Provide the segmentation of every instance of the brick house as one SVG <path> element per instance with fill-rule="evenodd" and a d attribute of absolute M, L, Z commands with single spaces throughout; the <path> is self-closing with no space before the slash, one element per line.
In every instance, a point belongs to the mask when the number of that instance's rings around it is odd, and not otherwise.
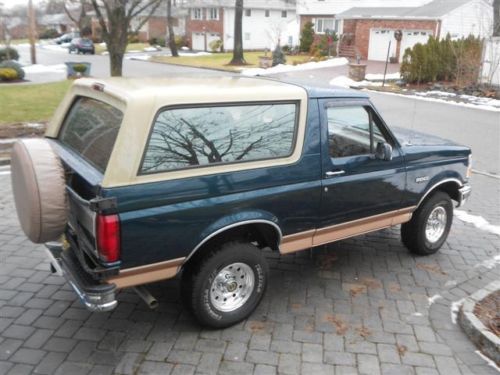
<path fill-rule="evenodd" d="M 299 31 L 295 0 L 278 0 L 274 1 L 258 0 L 245 0 L 242 24 L 243 40 L 243 49 L 250 50 L 272 49 L 279 41 L 281 45 L 288 45 L 293 46 L 298 44 Z M 189 11 L 186 22 L 186 35 L 190 47 L 194 50 L 210 51 L 210 43 L 215 40 L 222 40 L 224 50 L 232 50 L 234 43 L 234 28 L 235 6 L 234 0 L 195 0 L 183 2 L 182 6 Z"/>
<path fill-rule="evenodd" d="M 336 15 L 340 22 L 340 28 L 343 35 L 340 48 L 342 56 L 342 51 L 353 51 L 363 59 L 378 61 L 385 61 L 389 51 L 389 56 L 401 62 L 405 50 L 412 47 L 418 43 L 426 43 L 430 35 L 441 39 L 448 34 L 453 38 L 465 37 L 471 34 L 480 37 L 491 35 L 493 23 L 492 3 L 488 0 L 436 0 L 419 7 L 393 7 L 389 8 L 355 7 Z M 402 33 L 402 40 L 396 40 L 395 35 L 396 30 Z"/>
<path fill-rule="evenodd" d="M 300 31 L 308 21 L 314 24 L 315 33 L 318 35 L 324 34 L 326 30 L 338 32 L 336 33 L 341 35 L 341 21 L 337 15 L 353 7 L 353 3 L 357 6 L 379 8 L 396 7 L 413 7 L 422 5 L 431 0 L 355 0 L 297 0 L 297 14 L 300 20 Z"/>
<path fill-rule="evenodd" d="M 168 24 L 167 15 L 166 2 L 162 2 L 152 15 L 140 29 L 138 33 L 138 37 L 141 42 L 147 42 L 154 38 L 160 38 L 167 39 L 167 30 Z M 185 36 L 187 11 L 179 6 L 179 4 L 174 0 L 171 9 L 173 21 L 174 34 L 181 37 Z M 144 15 L 138 15 L 131 23 L 132 28 L 135 28 L 143 18 L 149 14 L 149 10 L 145 10 Z"/>

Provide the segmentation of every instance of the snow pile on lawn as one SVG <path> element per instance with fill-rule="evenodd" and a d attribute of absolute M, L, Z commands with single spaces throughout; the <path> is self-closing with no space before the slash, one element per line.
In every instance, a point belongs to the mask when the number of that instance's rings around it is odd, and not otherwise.
<path fill-rule="evenodd" d="M 55 81 L 66 79 L 67 73 L 67 69 L 65 64 L 48 65 L 37 64 L 33 65 L 27 65 L 22 67 L 25 72 L 25 79 L 30 81 L 34 81 L 38 83 L 46 82 Z"/>
<path fill-rule="evenodd" d="M 131 60 L 136 60 L 147 61 L 150 59 L 151 55 L 135 53 L 131 53 L 129 56 L 128 54 L 130 51 L 125 54 L 124 59 Z"/>
<path fill-rule="evenodd" d="M 212 53 L 202 51 L 198 52 L 186 52 L 178 51 L 179 56 L 186 57 L 190 57 L 207 56 L 212 55 Z"/>
<path fill-rule="evenodd" d="M 389 95 L 394 95 L 402 97 L 412 98 L 425 101 L 444 103 L 476 109 L 481 109 L 496 112 L 500 112 L 500 100 L 482 97 L 478 97 L 466 95 L 459 95 L 455 94 L 449 95 L 450 93 L 443 92 L 429 91 L 428 92 L 398 93 L 380 92 Z"/>
<path fill-rule="evenodd" d="M 65 64 L 47 65 L 40 64 L 36 64 L 34 65 L 23 66 L 23 70 L 25 71 L 26 75 L 31 74 L 40 74 L 55 73 L 59 73 L 63 72 L 65 75 L 67 70 Z"/>
<path fill-rule="evenodd" d="M 323 68 L 333 67 L 340 66 L 348 64 L 348 60 L 345 58 L 334 58 L 328 60 L 317 62 L 311 62 L 295 65 L 288 65 L 280 64 L 273 67 L 267 69 L 259 68 L 255 68 L 245 69 L 241 71 L 241 74 L 247 76 L 251 76 L 268 75 L 273 74 L 290 72 L 311 70 Z"/>
<path fill-rule="evenodd" d="M 468 95 L 461 95 L 453 93 L 433 90 L 432 91 L 420 92 L 415 92 L 413 95 L 423 100 L 432 101 L 451 103 L 464 106 L 489 110 L 494 111 L 500 111 L 500 100 L 484 97 L 479 97 Z"/>
<path fill-rule="evenodd" d="M 333 86 L 337 86 L 349 88 L 354 88 L 370 86 L 380 86 L 383 84 L 380 82 L 371 82 L 366 80 L 362 81 L 355 81 L 345 76 L 338 76 L 329 81 L 329 84 Z"/>
<path fill-rule="evenodd" d="M 366 80 L 371 81 L 383 81 L 384 77 L 384 75 L 382 74 L 366 74 L 365 77 Z M 385 76 L 386 81 L 393 80 L 397 80 L 401 79 L 401 76 L 399 72 L 394 73 L 386 74 L 386 78 Z"/>

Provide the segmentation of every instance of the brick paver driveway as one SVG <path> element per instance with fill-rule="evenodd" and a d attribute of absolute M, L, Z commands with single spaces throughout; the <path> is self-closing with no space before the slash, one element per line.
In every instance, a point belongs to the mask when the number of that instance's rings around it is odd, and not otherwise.
<path fill-rule="evenodd" d="M 134 293 L 126 291 L 119 294 L 120 306 L 113 312 L 92 314 L 83 309 L 76 297 L 62 278 L 50 275 L 43 247 L 31 244 L 21 233 L 13 207 L 9 174 L 0 175 L 0 374 L 72 374 L 189 374 L 193 373 L 248 374 L 357 374 L 470 374 L 497 373 L 474 352 L 474 348 L 451 320 L 450 303 L 500 276 L 491 259 L 500 252 L 498 237 L 456 220 L 449 239 L 439 254 L 428 257 L 414 257 L 401 245 L 398 229 L 387 230 L 289 256 L 269 253 L 272 275 L 268 291 L 260 306 L 249 320 L 226 330 L 205 330 L 200 328 L 180 304 L 178 284 L 176 280 L 154 284 L 150 290 L 162 301 L 157 311 L 150 311 Z M 480 183 L 487 185 L 486 177 L 475 176 L 476 202 L 481 190 Z"/>

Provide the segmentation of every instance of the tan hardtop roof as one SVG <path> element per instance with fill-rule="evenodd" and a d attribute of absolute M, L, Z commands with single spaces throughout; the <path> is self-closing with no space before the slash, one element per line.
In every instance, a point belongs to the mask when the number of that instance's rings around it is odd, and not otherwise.
<path fill-rule="evenodd" d="M 155 98 L 159 101 L 163 98 L 171 100 L 175 98 L 184 98 L 189 97 L 194 103 L 198 100 L 205 101 L 210 98 L 228 101 L 244 101 L 248 98 L 249 90 L 251 90 L 253 99 L 260 94 L 263 101 L 272 96 L 273 100 L 282 93 L 284 98 L 288 100 L 296 94 L 298 99 L 303 96 L 305 89 L 297 85 L 268 79 L 247 77 L 202 77 L 146 78 L 129 78 L 118 77 L 105 79 L 87 78 L 77 79 L 73 85 L 85 88 L 92 88 L 97 91 L 101 87 L 103 92 L 121 99 L 127 101 L 133 98 Z"/>

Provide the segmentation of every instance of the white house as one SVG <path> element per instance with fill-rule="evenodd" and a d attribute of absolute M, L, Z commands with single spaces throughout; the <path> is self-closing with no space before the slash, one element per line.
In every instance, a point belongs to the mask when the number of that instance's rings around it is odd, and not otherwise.
<path fill-rule="evenodd" d="M 261 0 L 245 0 L 242 25 L 243 37 L 243 46 L 245 50 L 270 49 L 277 44 L 294 46 L 298 44 L 299 36 L 299 22 L 296 12 L 296 0 L 275 0 L 271 1 Z M 193 1 L 185 2 L 180 5 L 190 11 L 186 22 L 186 35 L 190 40 L 192 50 L 210 50 L 211 41 L 221 39 L 225 50 L 232 50 L 234 43 L 235 0 L 195 0 Z"/>

